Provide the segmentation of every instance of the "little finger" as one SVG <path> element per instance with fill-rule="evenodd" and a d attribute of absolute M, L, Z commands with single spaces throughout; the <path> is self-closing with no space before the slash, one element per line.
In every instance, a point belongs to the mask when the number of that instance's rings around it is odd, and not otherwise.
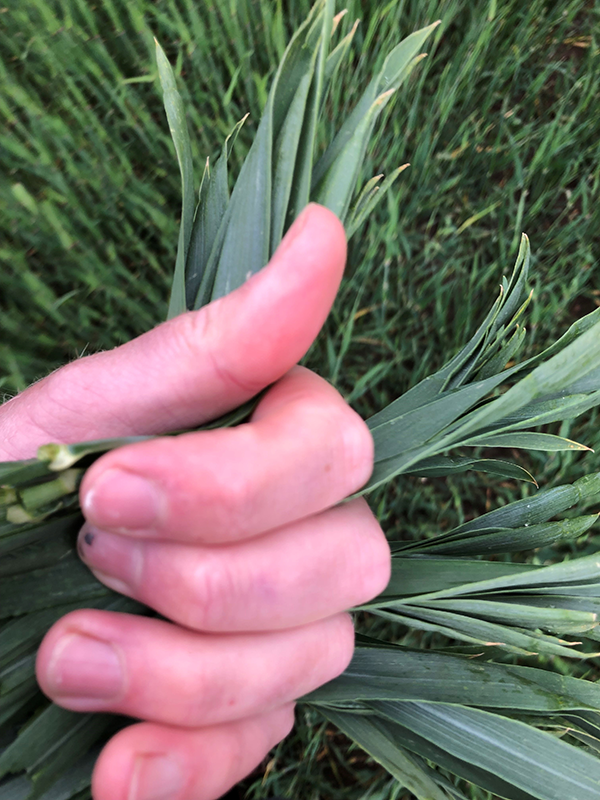
<path fill-rule="evenodd" d="M 288 735 L 293 725 L 293 707 L 288 705 L 267 713 L 232 723 L 195 730 L 186 730 L 148 723 L 135 724 L 120 731 L 104 748 L 94 769 L 92 788 L 94 800 L 216 800 L 254 769 L 263 759 L 271 748 Z"/>

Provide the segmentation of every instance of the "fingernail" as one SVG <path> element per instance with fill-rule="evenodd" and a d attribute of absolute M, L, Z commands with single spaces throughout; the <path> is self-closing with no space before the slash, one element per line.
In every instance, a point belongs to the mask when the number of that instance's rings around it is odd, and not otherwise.
<path fill-rule="evenodd" d="M 166 755 L 152 755 L 138 756 L 135 765 L 128 800 L 176 800 L 184 786 L 184 778 L 181 766 L 174 758 Z"/>
<path fill-rule="evenodd" d="M 81 558 L 99 580 L 110 588 L 125 595 L 135 595 L 136 588 L 140 586 L 143 564 L 144 543 L 139 540 L 135 540 L 119 534 L 99 530 L 93 526 L 85 524 L 79 533 L 77 547 Z"/>
<path fill-rule="evenodd" d="M 115 648 L 111 644 L 85 635 L 73 633 L 63 637 L 55 647 L 47 672 L 48 687 L 51 694 L 60 696 L 94 700 L 109 700 L 118 698 L 122 694 L 124 683 L 124 675 L 121 659 Z"/>
<path fill-rule="evenodd" d="M 160 488 L 153 482 L 134 473 L 115 468 L 106 470 L 86 491 L 82 499 L 83 510 L 88 521 L 99 528 L 106 528 L 124 531 L 146 530 L 155 528 L 164 513 L 166 501 Z"/>

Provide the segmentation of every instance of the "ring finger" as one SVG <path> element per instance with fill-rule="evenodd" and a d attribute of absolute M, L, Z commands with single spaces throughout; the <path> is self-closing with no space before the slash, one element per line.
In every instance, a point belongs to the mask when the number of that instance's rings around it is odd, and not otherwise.
<path fill-rule="evenodd" d="M 177 627 L 165 621 L 96 610 L 80 610 L 64 616 L 47 634 L 38 653 L 37 676 L 42 690 L 58 704 L 74 711 L 108 711 L 179 727 L 202 727 L 248 717 L 289 703 L 340 674 L 351 660 L 354 641 L 352 621 L 348 615 L 342 614 L 311 625 L 286 631 L 249 635 L 205 635 Z"/>

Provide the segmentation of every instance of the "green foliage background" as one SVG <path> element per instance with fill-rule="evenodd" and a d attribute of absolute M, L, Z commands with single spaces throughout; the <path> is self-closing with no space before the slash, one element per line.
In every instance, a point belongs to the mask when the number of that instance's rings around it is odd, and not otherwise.
<path fill-rule="evenodd" d="M 333 382 L 364 416 L 377 410 L 443 363 L 474 329 L 514 259 L 522 229 L 532 240 L 535 300 L 529 318 L 528 355 L 544 347 L 575 318 L 599 305 L 600 200 L 600 1 L 537 0 L 351 0 L 344 28 L 359 16 L 352 71 L 343 74 L 328 104 L 322 137 L 332 132 L 337 110 L 351 108 L 380 54 L 410 31 L 441 18 L 427 58 L 389 108 L 373 142 L 364 177 L 410 162 L 396 189 L 354 240 L 346 281 L 325 330 L 307 358 L 308 364 Z M 0 12 L 0 390 L 9 395 L 73 357 L 117 345 L 164 319 L 177 239 L 180 184 L 156 77 L 153 36 L 157 36 L 181 75 L 198 165 L 218 150 L 225 135 L 248 110 L 251 114 L 233 153 L 234 170 L 246 150 L 288 36 L 309 9 L 308 0 L 128 0 L 28 0 L 27 4 L 11 0 Z M 408 798 L 385 774 L 319 721 L 316 727 L 302 713 L 295 735 L 279 748 L 267 766 L 231 796 L 265 798 L 277 793 L 300 798 Z M 378 513 L 390 531 L 410 538 L 438 531 L 532 490 L 480 475 L 427 481 L 407 479 L 374 497 Z M 545 487 L 600 468 L 596 456 L 530 454 L 519 459 Z M 600 441 L 594 414 L 561 433 L 598 448 Z M 365 629 L 377 633 L 372 622 L 360 620 Z M 554 665 L 570 672 L 574 664 Z"/>

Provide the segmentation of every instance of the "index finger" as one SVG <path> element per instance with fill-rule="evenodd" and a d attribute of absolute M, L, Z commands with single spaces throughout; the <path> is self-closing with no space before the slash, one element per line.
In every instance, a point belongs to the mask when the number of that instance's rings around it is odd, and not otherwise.
<path fill-rule="evenodd" d="M 107 453 L 88 470 L 81 485 L 82 507 L 90 524 L 97 528 L 139 537 L 202 543 L 224 543 L 249 538 L 330 508 L 361 487 L 369 477 L 373 463 L 373 440 L 365 423 L 327 382 L 304 368 L 296 367 L 267 393 L 249 423 L 232 428 L 196 432 L 137 443 Z"/>

